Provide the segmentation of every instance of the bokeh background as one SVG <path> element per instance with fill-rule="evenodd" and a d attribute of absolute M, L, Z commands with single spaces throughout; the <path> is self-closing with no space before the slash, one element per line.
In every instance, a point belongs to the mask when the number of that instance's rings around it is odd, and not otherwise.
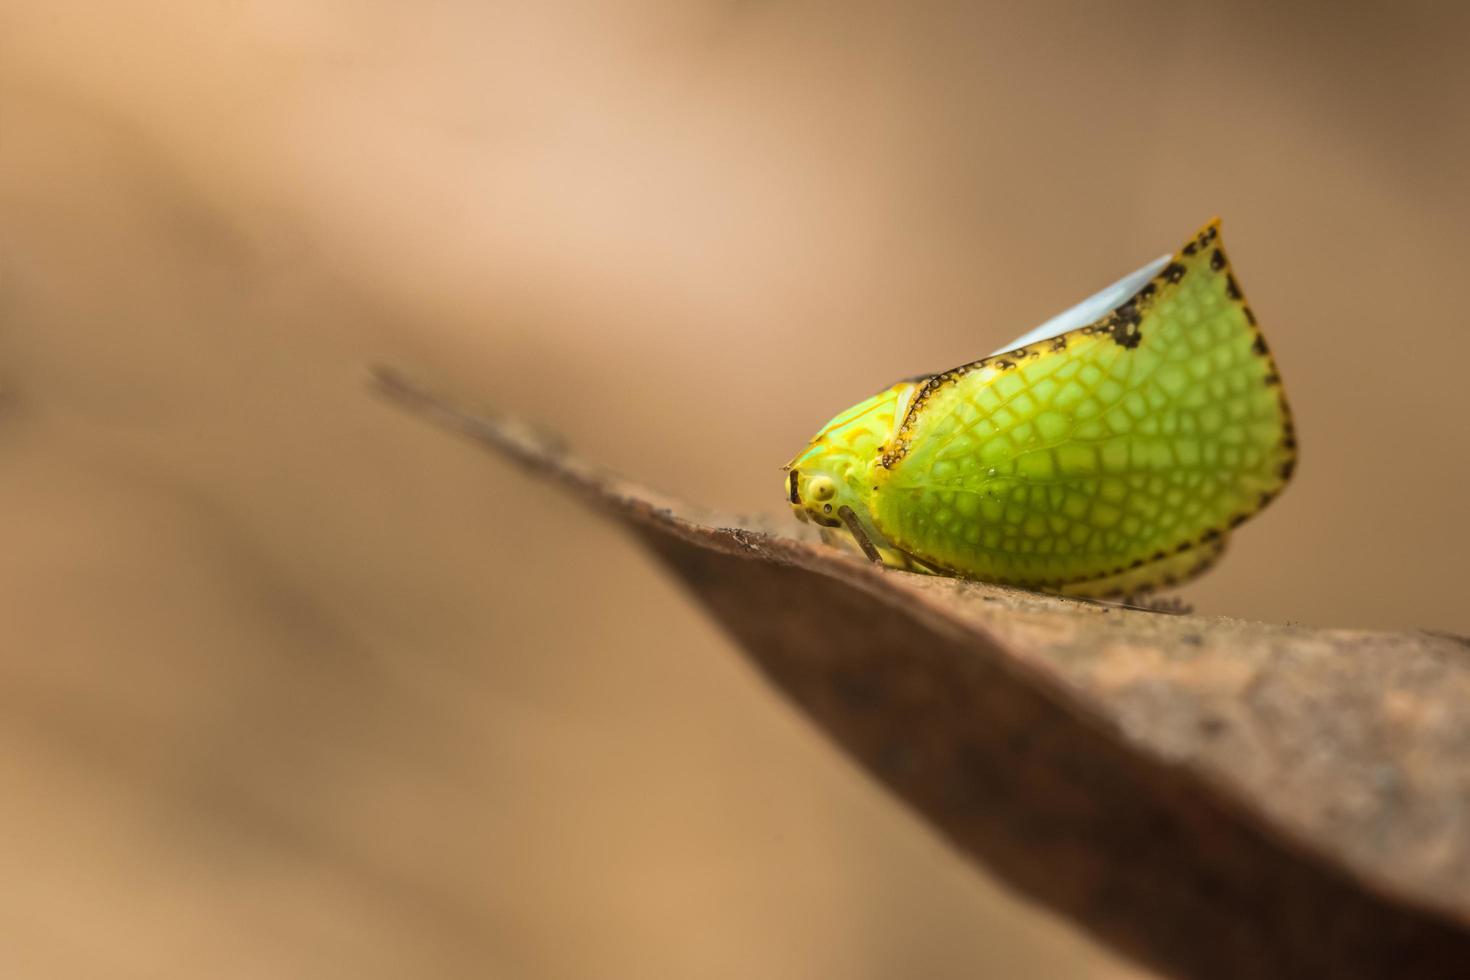
<path fill-rule="evenodd" d="M 794 716 L 643 554 L 566 498 L 369 397 L 365 365 L 387 362 L 473 402 L 540 419 L 593 457 L 693 500 L 740 512 L 781 510 L 781 465 L 827 416 L 896 378 L 969 361 L 1177 243 L 1216 213 L 1294 400 L 1304 457 L 1293 487 L 1236 537 L 1232 556 L 1184 595 L 1205 613 L 1343 626 L 1470 631 L 1465 288 L 1470 218 L 1470 9 L 1463 4 L 706 2 L 702 0 L 522 3 L 241 0 L 229 3 L 5 0 L 0 6 L 0 862 L 0 973 L 7 977 L 208 977 L 807 978 L 1136 976 L 1132 969 L 967 866 Z"/>

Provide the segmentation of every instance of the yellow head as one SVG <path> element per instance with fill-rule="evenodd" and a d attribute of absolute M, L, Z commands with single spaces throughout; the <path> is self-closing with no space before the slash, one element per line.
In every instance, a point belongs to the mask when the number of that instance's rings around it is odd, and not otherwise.
<path fill-rule="evenodd" d="M 852 529 L 851 521 L 858 521 L 873 535 L 867 502 L 874 485 L 875 468 L 886 447 L 890 444 L 919 386 L 904 381 L 848 409 L 826 424 L 805 450 L 787 465 L 787 496 L 798 518 L 826 527 Z"/>

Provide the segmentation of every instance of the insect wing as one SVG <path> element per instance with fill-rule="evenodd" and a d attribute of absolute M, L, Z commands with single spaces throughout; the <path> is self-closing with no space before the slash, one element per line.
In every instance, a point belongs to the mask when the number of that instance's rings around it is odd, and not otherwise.
<path fill-rule="evenodd" d="M 995 352 L 992 356 L 1052 339 L 1097 321 L 1134 296 L 1171 261 L 1172 256 L 1164 255 L 1045 322 Z"/>
<path fill-rule="evenodd" d="M 1007 350 L 932 378 L 919 392 L 878 472 L 872 510 L 879 528 L 895 545 L 943 569 L 969 576 L 1050 589 L 1115 579 L 1146 587 L 1156 578 L 1183 578 L 1220 548 L 1228 532 L 1274 497 L 1293 471 L 1295 442 L 1278 372 L 1220 246 L 1218 224 L 1212 223 L 1175 255 L 1120 281 L 1133 288 L 1114 308 L 1084 326 Z"/>

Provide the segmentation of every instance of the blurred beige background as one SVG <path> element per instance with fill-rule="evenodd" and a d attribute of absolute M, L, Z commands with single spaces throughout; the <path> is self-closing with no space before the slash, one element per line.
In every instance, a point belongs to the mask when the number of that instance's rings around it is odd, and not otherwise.
<path fill-rule="evenodd" d="M 887 382 L 979 356 L 1186 237 L 1216 212 L 1292 394 L 1304 455 L 1295 484 L 1186 595 L 1202 612 L 1331 625 L 1470 631 L 1465 595 L 1469 335 L 1464 307 L 1470 118 L 1464 5 L 652 2 L 522 4 L 316 0 L 120 3 L 0 2 L 0 629 L 0 973 L 7 977 L 1124 977 L 1134 973 L 1047 915 L 1006 896 L 856 773 L 777 699 L 643 555 L 563 497 L 366 396 L 365 364 L 386 361 L 473 400 L 546 421 L 588 454 L 689 498 L 736 511 L 780 510 L 780 466 L 826 417 Z"/>

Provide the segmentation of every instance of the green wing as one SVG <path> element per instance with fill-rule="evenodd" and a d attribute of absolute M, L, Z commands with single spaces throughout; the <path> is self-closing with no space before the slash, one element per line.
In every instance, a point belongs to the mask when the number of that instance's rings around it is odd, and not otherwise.
<path fill-rule="evenodd" d="M 877 468 L 869 506 L 878 528 L 894 546 L 937 568 L 960 575 L 1042 589 L 1088 592 L 1120 588 L 1136 591 L 1188 577 L 1218 554 L 1229 531 L 1273 499 L 1291 475 L 1297 450 L 1279 374 L 1222 249 L 1217 222 L 1212 222 L 1113 311 L 1089 325 L 934 376 L 920 391 Z"/>
<path fill-rule="evenodd" d="M 1223 553 L 1228 541 L 1228 534 L 1200 543 L 1193 547 L 1174 551 L 1118 573 L 1062 586 L 1055 590 L 1067 595 L 1098 598 L 1139 596 L 1159 588 L 1172 586 L 1186 581 L 1212 567 Z"/>

